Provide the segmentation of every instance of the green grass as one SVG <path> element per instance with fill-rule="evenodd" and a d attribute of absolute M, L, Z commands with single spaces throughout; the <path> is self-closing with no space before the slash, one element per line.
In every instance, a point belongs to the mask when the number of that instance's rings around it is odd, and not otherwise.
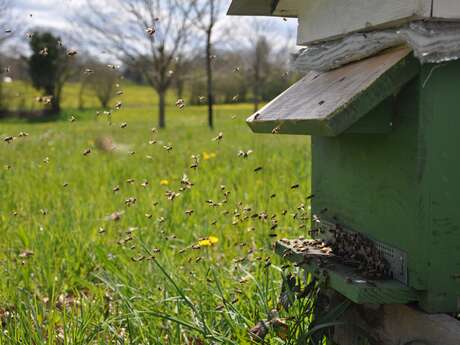
<path fill-rule="evenodd" d="M 309 146 L 306 137 L 254 135 L 243 122 L 251 110 L 251 105 L 220 106 L 216 108 L 216 131 L 206 128 L 206 111 L 205 107 L 168 108 L 167 128 L 154 135 L 150 129 L 156 125 L 156 108 L 147 105 L 153 92 L 149 89 L 130 87 L 123 98 L 125 106 L 114 114 L 111 127 L 104 118 L 96 119 L 93 111 L 75 111 L 74 91 L 66 93 L 64 116 L 76 114 L 77 122 L 60 121 L 52 123 L 0 122 L 0 137 L 17 136 L 20 131 L 27 132 L 30 136 L 0 143 L 0 179 L 1 187 L 0 216 L 0 258 L 1 266 L 0 294 L 1 344 L 217 344 L 250 344 L 247 330 L 276 307 L 281 283 L 281 261 L 272 253 L 273 232 L 280 237 L 306 234 L 305 221 L 292 217 L 309 193 Z M 168 190 L 179 192 L 184 173 L 188 176 L 194 187 L 182 191 L 172 202 L 164 195 Z M 101 150 L 97 144 L 103 138 L 111 138 L 120 149 L 112 153 Z M 212 247 L 192 248 L 202 237 L 216 236 L 220 241 Z M 227 202 L 213 208 L 206 201 L 222 202 L 225 190 L 230 192 Z M 198 170 L 190 169 L 192 155 L 201 155 Z M 237 156 L 238 150 L 254 150 L 247 160 Z M 117 211 L 124 213 L 119 221 L 107 220 L 107 216 Z M 272 232 L 270 219 L 276 213 L 279 227 Z M 268 219 L 263 221 L 249 216 L 266 212 Z M 286 342 L 272 334 L 270 344 L 282 344 Z M 219 143 L 211 140 L 222 130 L 225 138 Z M 136 198 L 135 204 L 129 207 L 124 202 L 131 197 Z M 82 151 L 91 148 L 91 154 L 84 156 Z M 195 211 L 191 216 L 185 214 L 186 209 Z M 163 145 L 173 145 L 169 153 Z M 272 265 L 266 267 L 267 258 L 271 258 Z M 127 128 L 120 128 L 121 122 L 127 122 Z M 118 185 L 121 191 L 114 193 L 113 188 Z M 161 180 L 167 180 L 169 185 L 160 185 Z M 126 179 L 134 179 L 135 183 L 127 184 Z M 290 189 L 297 182 L 301 188 Z M 260 166 L 264 169 L 258 172 L 253 170 Z M 33 254 L 25 258 L 26 250 Z M 148 144 L 154 138 L 157 144 Z"/>

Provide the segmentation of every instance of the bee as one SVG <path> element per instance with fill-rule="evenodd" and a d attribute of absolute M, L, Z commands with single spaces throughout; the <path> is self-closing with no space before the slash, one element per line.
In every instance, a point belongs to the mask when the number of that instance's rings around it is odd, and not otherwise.
<path fill-rule="evenodd" d="M 106 232 L 106 229 L 103 227 L 99 227 L 98 232 L 99 233 L 101 234 Z"/>
<path fill-rule="evenodd" d="M 157 133 L 158 132 L 157 128 L 152 128 L 151 131 L 153 133 Z"/>
<path fill-rule="evenodd" d="M 251 150 L 246 151 L 240 150 L 239 149 L 238 156 L 243 158 L 245 159 L 249 157 L 249 155 L 253 153 L 253 151 Z"/>
<path fill-rule="evenodd" d="M 233 71 L 235 73 L 239 73 L 240 71 L 240 67 L 238 66 L 234 68 Z"/>
<path fill-rule="evenodd" d="M 6 29 L 4 32 L 8 34 L 13 32 L 12 31 L 11 29 L 10 29 Z"/>
<path fill-rule="evenodd" d="M 149 27 L 145 29 L 145 32 L 151 37 L 153 37 L 156 31 L 155 28 L 151 27 Z"/>
<path fill-rule="evenodd" d="M 315 194 L 312 194 L 306 197 L 308 198 L 305 199 L 309 200 L 315 197 Z"/>
<path fill-rule="evenodd" d="M 115 70 L 120 68 L 120 67 L 119 65 L 109 64 L 106 66 L 110 69 Z"/>
<path fill-rule="evenodd" d="M 45 216 L 46 215 L 48 214 L 48 210 L 46 209 L 40 209 L 40 213 Z"/>
<path fill-rule="evenodd" d="M 220 131 L 216 137 L 211 140 L 214 141 L 220 142 L 223 138 L 223 133 L 221 132 Z"/>
<path fill-rule="evenodd" d="M 152 214 L 146 213 L 145 216 L 147 219 L 151 219 L 152 218 Z"/>
<path fill-rule="evenodd" d="M 74 122 L 76 121 L 76 117 L 72 115 L 69 120 L 69 122 L 73 123 Z"/>
<path fill-rule="evenodd" d="M 169 145 L 164 145 L 163 148 L 168 152 L 172 150 L 173 149 L 172 145 L 168 144 Z"/>
<path fill-rule="evenodd" d="M 30 135 L 26 132 L 21 131 L 20 133 L 19 131 L 18 137 L 26 137 Z"/>
<path fill-rule="evenodd" d="M 275 198 L 276 196 L 276 194 L 272 194 L 271 193 L 270 198 Z"/>
<path fill-rule="evenodd" d="M 78 52 L 77 51 L 73 49 L 69 49 L 67 52 L 67 56 L 72 57 L 78 54 Z"/>
<path fill-rule="evenodd" d="M 44 57 L 48 56 L 48 48 L 46 47 L 44 48 L 39 51 L 39 55 L 46 56 Z"/>
<path fill-rule="evenodd" d="M 236 115 L 232 115 L 231 119 L 234 120 L 238 117 Z"/>
<path fill-rule="evenodd" d="M 125 129 L 123 128 L 127 128 L 127 126 L 128 126 L 126 122 L 122 122 L 124 123 L 121 123 L 120 128 Z"/>
<path fill-rule="evenodd" d="M 123 95 L 125 93 L 121 90 L 120 90 L 116 92 L 116 95 L 119 96 Z"/>
<path fill-rule="evenodd" d="M 149 145 L 153 145 L 157 143 L 157 141 L 155 140 L 151 140 L 147 143 L 149 143 Z"/>
<path fill-rule="evenodd" d="M 175 73 L 174 72 L 173 70 L 169 70 L 168 73 L 169 76 L 171 76 Z"/>
<path fill-rule="evenodd" d="M 9 144 L 10 143 L 14 140 L 14 137 L 12 136 L 8 136 L 4 138 L 3 137 L 3 141 Z"/>
<path fill-rule="evenodd" d="M 115 104 L 115 108 L 116 110 L 120 110 L 123 104 L 121 101 L 119 101 Z"/>
<path fill-rule="evenodd" d="M 131 155 L 135 155 L 136 152 L 134 151 L 128 151 L 128 154 Z"/>
<path fill-rule="evenodd" d="M 124 211 L 117 211 L 105 217 L 105 220 L 117 221 L 121 220 L 122 216 L 124 213 Z"/>
<path fill-rule="evenodd" d="M 233 95 L 232 100 L 233 102 L 237 102 L 239 99 L 239 95 L 238 94 L 234 96 Z"/>
<path fill-rule="evenodd" d="M 287 18 L 283 17 L 282 20 L 286 22 L 287 22 Z"/>
<path fill-rule="evenodd" d="M 185 106 L 185 101 L 183 99 L 179 99 L 176 101 L 176 105 L 179 109 L 183 109 Z"/>
<path fill-rule="evenodd" d="M 185 213 L 187 216 L 191 216 L 194 212 L 194 210 L 192 209 L 188 210 L 186 210 Z"/>
<path fill-rule="evenodd" d="M 271 133 L 274 134 L 279 134 L 280 128 L 281 130 L 281 125 L 278 126 L 272 129 Z"/>
<path fill-rule="evenodd" d="M 146 180 L 144 180 L 141 184 L 142 187 L 146 188 L 149 184 L 150 183 Z"/>
<path fill-rule="evenodd" d="M 112 190 L 114 193 L 121 191 L 120 190 L 120 188 L 117 184 Z"/>
<path fill-rule="evenodd" d="M 299 184 L 295 184 L 290 187 L 292 190 L 297 189 L 301 186 Z"/>
<path fill-rule="evenodd" d="M 258 167 L 254 169 L 254 172 L 258 172 L 262 170 L 264 168 L 262 167 Z"/>
<path fill-rule="evenodd" d="M 126 180 L 126 183 L 129 184 L 133 184 L 135 181 L 135 179 L 131 178 L 130 178 Z"/>
<path fill-rule="evenodd" d="M 202 103 L 206 102 L 207 98 L 206 100 L 206 97 L 202 96 L 199 96 L 199 102 Z"/>
<path fill-rule="evenodd" d="M 92 69 L 86 68 L 83 73 L 86 75 L 90 75 L 94 73 L 94 71 Z"/>
<path fill-rule="evenodd" d="M 140 262 L 146 259 L 146 257 L 142 255 L 142 256 L 137 257 L 133 257 L 130 259 L 134 262 Z"/>
<path fill-rule="evenodd" d="M 32 38 L 34 34 L 29 32 L 28 31 L 25 35 L 27 39 L 31 39 Z"/>
<path fill-rule="evenodd" d="M 64 182 L 62 186 L 65 188 L 68 187 L 69 183 L 68 182 Z"/>
<path fill-rule="evenodd" d="M 84 156 L 88 156 L 91 152 L 91 150 L 92 149 L 88 148 L 84 150 L 83 153 Z"/>
<path fill-rule="evenodd" d="M 124 203 L 125 203 L 125 205 L 129 207 L 134 205 L 135 203 L 136 205 L 137 199 L 134 197 L 128 197 L 130 198 L 126 199 Z"/>

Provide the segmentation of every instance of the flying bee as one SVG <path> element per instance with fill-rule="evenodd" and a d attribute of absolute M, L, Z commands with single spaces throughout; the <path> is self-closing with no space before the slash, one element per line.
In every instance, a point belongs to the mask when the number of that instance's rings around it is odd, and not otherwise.
<path fill-rule="evenodd" d="M 3 137 L 3 141 L 9 144 L 10 143 L 14 140 L 14 137 L 12 136 L 8 136 L 4 138 Z"/>
<path fill-rule="evenodd" d="M 185 106 L 185 101 L 183 99 L 179 99 L 176 101 L 176 105 L 179 109 L 183 109 Z"/>
<path fill-rule="evenodd" d="M 78 52 L 77 51 L 73 49 L 69 49 L 67 52 L 67 56 L 72 57 L 78 54 Z"/>
<path fill-rule="evenodd" d="M 46 47 L 44 48 L 39 51 L 39 55 L 46 56 L 44 57 L 48 56 L 48 48 Z"/>
<path fill-rule="evenodd" d="M 123 95 L 125 93 L 121 90 L 120 90 L 116 92 L 116 95 L 119 96 Z"/>
<path fill-rule="evenodd" d="M 124 213 L 124 211 L 117 211 L 105 217 L 105 220 L 110 221 L 117 221 L 121 220 L 122 216 Z"/>
<path fill-rule="evenodd" d="M 40 213 L 45 216 L 46 215 L 48 214 L 48 210 L 46 209 L 40 209 Z"/>
<path fill-rule="evenodd" d="M 83 73 L 86 75 L 90 75 L 94 73 L 94 71 L 92 69 L 86 68 Z"/>
<path fill-rule="evenodd" d="M 156 31 L 155 28 L 151 27 L 149 27 L 145 29 L 145 32 L 151 37 L 153 37 Z"/>
<path fill-rule="evenodd" d="M 69 183 L 68 182 L 64 182 L 62 186 L 65 188 L 68 187 Z"/>
<path fill-rule="evenodd" d="M 151 140 L 147 143 L 149 143 L 149 145 L 153 145 L 157 143 L 157 140 Z"/>
<path fill-rule="evenodd" d="M 137 257 L 133 257 L 130 259 L 134 262 L 140 262 L 146 259 L 146 257 L 142 255 L 142 256 Z"/>
<path fill-rule="evenodd" d="M 142 187 L 146 188 L 149 184 L 150 183 L 146 180 L 144 180 L 141 184 Z"/>
<path fill-rule="evenodd" d="M 76 121 L 76 117 L 72 115 L 69 120 L 70 123 L 71 121 L 71 123 Z"/>
<path fill-rule="evenodd" d="M 281 130 L 281 125 L 278 126 L 274 128 L 273 128 L 271 133 L 274 134 L 279 134 L 280 128 Z"/>
<path fill-rule="evenodd" d="M 217 136 L 212 139 L 212 141 L 215 141 L 220 142 L 223 138 L 223 133 L 221 132 L 219 132 Z"/>
<path fill-rule="evenodd" d="M 152 218 L 152 214 L 146 213 L 145 216 L 147 219 L 151 219 Z"/>
<path fill-rule="evenodd" d="M 262 167 L 258 167 L 254 169 L 254 172 L 258 172 L 262 170 L 264 168 Z"/>
<path fill-rule="evenodd" d="M 163 148 L 168 152 L 172 150 L 173 149 L 172 145 L 168 144 L 169 145 L 164 145 Z"/>
<path fill-rule="evenodd" d="M 121 123 L 120 128 L 125 129 L 123 128 L 127 128 L 127 126 L 128 126 L 126 122 L 122 122 L 124 123 Z"/>
<path fill-rule="evenodd" d="M 290 188 L 294 190 L 295 189 L 297 189 L 301 186 L 299 184 L 295 184 L 290 187 Z"/>
<path fill-rule="evenodd" d="M 121 191 L 120 190 L 120 188 L 117 184 L 112 190 L 114 193 Z"/>
<path fill-rule="evenodd" d="M 207 99 L 205 99 L 207 98 L 203 96 L 199 96 L 199 102 L 201 103 L 205 103 Z"/>
<path fill-rule="evenodd" d="M 13 32 L 12 31 L 11 29 L 10 29 L 6 29 L 4 32 L 8 34 Z"/>
<path fill-rule="evenodd" d="M 191 216 L 194 212 L 194 210 L 192 209 L 188 210 L 186 210 L 185 213 L 187 216 Z"/>
<path fill-rule="evenodd" d="M 121 101 L 119 101 L 115 104 L 115 108 L 116 110 L 120 110 L 123 104 Z"/>
<path fill-rule="evenodd" d="M 83 153 L 84 156 L 88 156 L 91 152 L 91 150 L 92 149 L 88 148 L 84 150 Z"/>
<path fill-rule="evenodd" d="M 240 72 L 240 67 L 238 66 L 234 68 L 233 71 L 233 72 L 238 73 Z"/>
<path fill-rule="evenodd" d="M 239 149 L 238 156 L 243 158 L 245 159 L 249 157 L 249 155 L 253 153 L 253 151 L 251 150 L 246 151 L 240 150 Z"/>
<path fill-rule="evenodd" d="M 105 228 L 103 227 L 99 227 L 98 232 L 99 233 L 101 234 L 106 232 Z"/>
<path fill-rule="evenodd" d="M 128 154 L 131 155 L 135 155 L 136 151 L 128 151 Z"/>
<path fill-rule="evenodd" d="M 232 100 L 233 102 L 237 102 L 239 99 L 239 95 L 238 94 L 234 96 L 233 95 Z"/>
<path fill-rule="evenodd" d="M 120 67 L 119 65 L 109 64 L 106 66 L 110 69 L 115 70 L 120 68 Z"/>
<path fill-rule="evenodd" d="M 19 131 L 18 137 L 26 137 L 30 135 L 26 132 L 21 131 L 20 133 Z"/>
<path fill-rule="evenodd" d="M 34 34 L 29 32 L 26 33 L 26 38 L 29 39 L 31 39 L 32 38 Z"/>

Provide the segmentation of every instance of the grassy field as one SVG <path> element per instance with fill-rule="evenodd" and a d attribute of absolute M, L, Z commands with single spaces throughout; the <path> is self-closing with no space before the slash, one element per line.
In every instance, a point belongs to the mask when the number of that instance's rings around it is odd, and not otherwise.
<path fill-rule="evenodd" d="M 168 108 L 167 129 L 152 134 L 151 128 L 156 126 L 155 100 L 151 89 L 125 88 L 124 107 L 113 114 L 111 126 L 104 117 L 96 119 L 95 110 L 80 112 L 75 110 L 74 93 L 66 93 L 64 118 L 75 114 L 76 122 L 62 121 L 32 124 L 14 121 L 0 123 L 0 178 L 2 197 L 0 203 L 0 259 L 1 265 L 0 296 L 1 344 L 249 344 L 248 330 L 277 306 L 281 283 L 281 261 L 272 252 L 273 235 L 291 237 L 306 233 L 306 220 L 292 215 L 308 210 L 310 162 L 308 138 L 252 134 L 243 121 L 251 112 L 251 105 L 218 106 L 216 110 L 216 131 L 210 131 L 206 126 L 205 107 Z M 272 333 L 268 341 L 272 344 L 291 343 Z M 238 157 L 239 150 L 254 151 L 246 158 Z M 192 155 L 199 157 L 198 168 L 192 169 Z M 16 137 L 10 144 L 2 140 L 9 136 Z M 211 140 L 223 131 L 221 142 Z M 97 106 L 91 98 L 86 105 Z M 19 132 L 26 132 L 29 136 L 19 137 Z"/>

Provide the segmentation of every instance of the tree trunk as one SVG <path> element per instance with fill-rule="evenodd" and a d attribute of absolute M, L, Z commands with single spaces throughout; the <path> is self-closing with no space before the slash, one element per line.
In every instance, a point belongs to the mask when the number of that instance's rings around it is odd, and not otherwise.
<path fill-rule="evenodd" d="M 159 102 L 159 110 L 158 127 L 161 128 L 165 128 L 166 125 L 165 120 L 165 115 L 166 95 L 166 91 L 164 90 L 160 90 L 159 92 L 158 90 Z"/>
<path fill-rule="evenodd" d="M 212 52 L 212 45 L 211 41 L 212 29 L 211 27 L 207 32 L 206 56 L 206 63 L 207 83 L 207 87 L 208 109 L 208 125 L 212 130 L 214 125 L 213 120 L 213 110 L 214 100 L 213 91 L 212 60 L 211 56 Z"/>

